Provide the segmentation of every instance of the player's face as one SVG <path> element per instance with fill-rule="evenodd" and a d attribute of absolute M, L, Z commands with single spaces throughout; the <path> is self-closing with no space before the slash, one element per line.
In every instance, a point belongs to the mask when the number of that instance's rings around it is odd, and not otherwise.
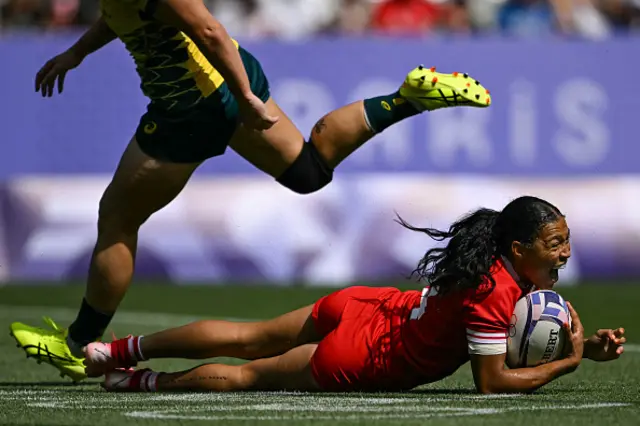
<path fill-rule="evenodd" d="M 558 280 L 558 270 L 565 266 L 571 254 L 570 240 L 570 231 L 564 217 L 557 220 L 546 224 L 540 231 L 537 238 L 531 246 L 523 249 L 520 253 L 521 265 L 521 273 L 532 283 L 539 289 L 551 289 Z"/>

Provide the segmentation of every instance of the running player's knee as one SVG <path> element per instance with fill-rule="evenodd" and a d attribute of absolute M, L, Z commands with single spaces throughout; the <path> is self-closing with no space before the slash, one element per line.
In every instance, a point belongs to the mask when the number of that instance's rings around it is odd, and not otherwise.
<path fill-rule="evenodd" d="M 282 185 L 299 194 L 307 194 L 315 192 L 321 189 L 332 181 L 333 175 L 333 169 L 327 166 L 325 161 L 320 155 L 315 146 L 312 142 L 306 142 L 297 158 L 281 176 L 276 180 Z"/>
<path fill-rule="evenodd" d="M 126 203 L 123 199 L 116 196 L 108 187 L 99 202 L 98 217 L 98 235 L 102 235 L 115 232 L 129 234 L 136 233 L 141 225 L 146 221 L 147 217 L 142 216 L 129 206 Z"/>

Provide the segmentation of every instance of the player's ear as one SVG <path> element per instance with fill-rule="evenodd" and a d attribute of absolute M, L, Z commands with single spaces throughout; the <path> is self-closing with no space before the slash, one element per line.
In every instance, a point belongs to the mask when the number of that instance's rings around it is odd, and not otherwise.
<path fill-rule="evenodd" d="M 513 241 L 511 245 L 511 253 L 513 257 L 513 259 L 520 259 L 524 256 L 526 248 L 526 246 L 525 245 L 518 241 Z"/>

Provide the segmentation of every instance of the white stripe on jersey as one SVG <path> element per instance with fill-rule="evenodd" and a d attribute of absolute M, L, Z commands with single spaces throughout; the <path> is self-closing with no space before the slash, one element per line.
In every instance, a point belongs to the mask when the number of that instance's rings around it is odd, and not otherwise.
<path fill-rule="evenodd" d="M 469 337 L 468 335 L 467 340 L 469 343 L 482 344 L 499 344 L 506 343 L 507 339 L 503 337 L 502 339 L 489 339 L 479 338 Z"/>
<path fill-rule="evenodd" d="M 468 343 L 468 350 L 469 354 L 474 355 L 486 355 L 484 356 L 493 355 L 498 355 L 503 354 L 507 352 L 507 346 L 506 341 L 503 343 L 496 343 L 494 342 L 490 344 L 478 344 L 471 342 Z"/>
<path fill-rule="evenodd" d="M 507 340 L 505 332 L 500 333 L 496 333 L 478 332 L 470 329 L 466 329 L 467 335 L 467 340 L 470 345 L 506 345 Z"/>
<path fill-rule="evenodd" d="M 481 338 L 506 338 L 506 333 L 504 332 L 490 333 L 482 332 L 478 332 L 471 329 L 466 329 L 467 336 L 471 336 Z"/>

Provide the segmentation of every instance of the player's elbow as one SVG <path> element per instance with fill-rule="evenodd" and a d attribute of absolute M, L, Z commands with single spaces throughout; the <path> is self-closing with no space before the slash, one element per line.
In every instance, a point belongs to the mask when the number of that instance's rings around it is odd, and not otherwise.
<path fill-rule="evenodd" d="M 476 382 L 476 389 L 478 393 L 485 395 L 503 393 L 500 388 L 500 387 L 490 381 L 484 381 L 480 383 Z"/>
<path fill-rule="evenodd" d="M 220 23 L 214 20 L 206 20 L 192 27 L 192 32 L 198 43 L 212 47 L 219 46 L 227 35 L 226 31 Z"/>
<path fill-rule="evenodd" d="M 489 395 L 498 394 L 501 392 L 496 392 L 491 389 L 486 387 L 483 387 L 478 389 L 478 393 L 484 395 Z"/>
<path fill-rule="evenodd" d="M 524 385 L 521 383 L 514 383 L 507 378 L 498 376 L 475 382 L 478 393 L 486 395 L 493 394 L 527 393 L 533 392 L 539 387 L 536 383 L 531 383 Z"/>

